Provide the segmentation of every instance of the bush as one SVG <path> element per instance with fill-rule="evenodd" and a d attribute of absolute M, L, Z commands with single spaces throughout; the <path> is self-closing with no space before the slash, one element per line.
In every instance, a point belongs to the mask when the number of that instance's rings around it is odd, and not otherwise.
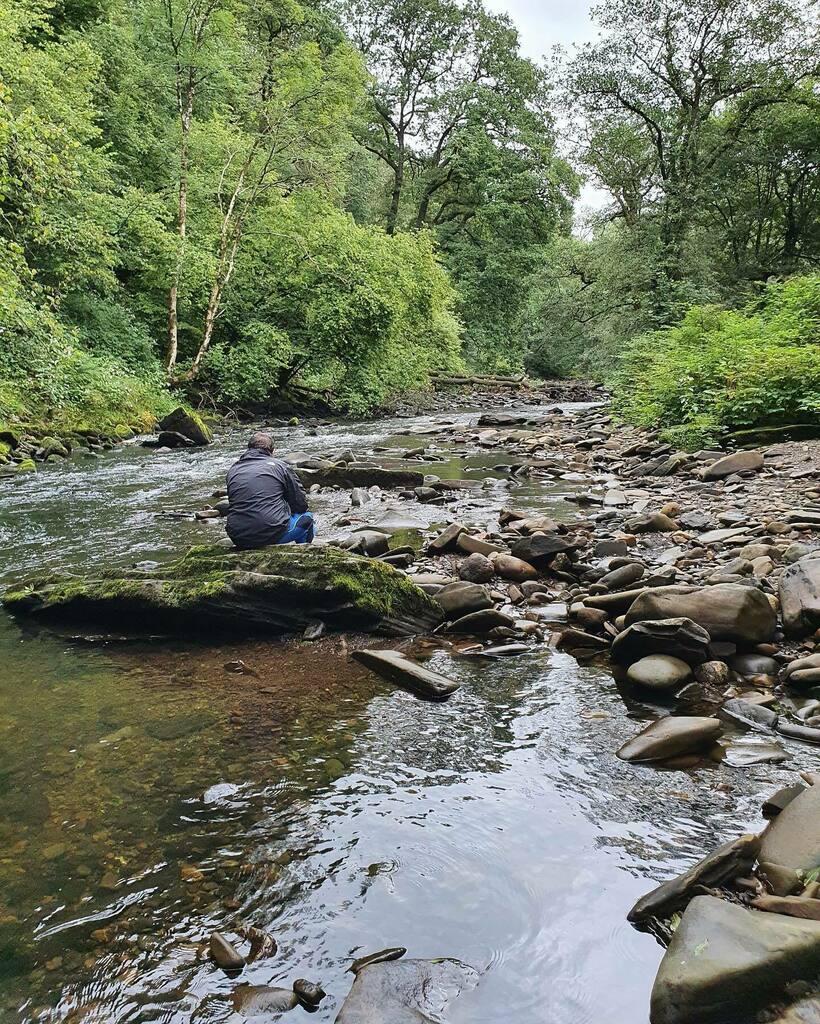
<path fill-rule="evenodd" d="M 615 411 L 637 425 L 673 428 L 690 427 L 690 443 L 719 435 L 720 431 L 798 423 L 820 423 L 820 276 L 815 273 L 768 286 L 758 303 L 743 312 L 701 306 L 690 308 L 678 325 L 641 336 L 627 346 L 612 381 Z"/>
<path fill-rule="evenodd" d="M 390 236 L 380 229 L 356 224 L 350 216 L 327 205 L 321 198 L 308 195 L 285 201 L 261 221 L 242 253 L 226 311 L 222 339 L 209 359 L 204 380 L 218 400 L 259 402 L 275 394 L 281 379 L 292 376 L 298 385 L 329 393 L 339 408 L 358 414 L 368 413 L 396 393 L 428 386 L 431 369 L 460 369 L 460 326 L 454 314 L 455 293 L 428 233 L 400 233 Z"/>
<path fill-rule="evenodd" d="M 136 376 L 112 355 L 91 354 L 82 347 L 78 330 L 63 320 L 46 302 L 17 251 L 10 244 L 0 249 L 0 423 L 17 423 L 36 430 L 47 423 L 55 432 L 87 429 L 108 432 L 121 423 L 139 429 L 149 429 L 155 416 L 169 410 L 171 403 L 158 364 Z"/>

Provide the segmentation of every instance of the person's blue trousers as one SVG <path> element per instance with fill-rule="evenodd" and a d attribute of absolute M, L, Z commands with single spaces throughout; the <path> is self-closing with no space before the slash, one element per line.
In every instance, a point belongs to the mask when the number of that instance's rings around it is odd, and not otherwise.
<path fill-rule="evenodd" d="M 284 534 L 276 541 L 277 545 L 289 543 L 310 543 L 314 540 L 315 527 L 314 516 L 309 512 L 293 514 L 290 518 L 288 526 Z"/>

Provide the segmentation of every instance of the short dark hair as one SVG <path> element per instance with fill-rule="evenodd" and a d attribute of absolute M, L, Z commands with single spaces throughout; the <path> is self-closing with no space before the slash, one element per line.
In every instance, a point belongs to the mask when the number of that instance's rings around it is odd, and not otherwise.
<path fill-rule="evenodd" d="M 268 434 L 263 432 L 255 432 L 251 437 L 248 444 L 248 449 L 255 449 L 272 454 L 274 446 L 272 437 Z"/>

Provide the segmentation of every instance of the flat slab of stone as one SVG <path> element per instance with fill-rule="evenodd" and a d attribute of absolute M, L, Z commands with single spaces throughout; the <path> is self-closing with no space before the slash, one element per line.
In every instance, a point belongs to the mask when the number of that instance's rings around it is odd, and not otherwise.
<path fill-rule="evenodd" d="M 788 803 L 769 825 L 764 834 L 760 854 L 761 865 L 769 863 L 785 870 L 796 878 L 798 872 L 805 874 L 820 866 L 820 785 L 810 786 Z M 775 894 L 787 895 L 790 890 L 786 883 L 787 874 L 783 884 L 775 886 Z M 782 870 L 775 873 L 780 877 Z"/>
<path fill-rule="evenodd" d="M 709 654 L 710 636 L 704 628 L 688 618 L 671 618 L 655 621 L 641 621 L 629 626 L 614 639 L 611 653 L 613 660 L 618 663 L 628 665 L 648 655 L 663 654 L 678 658 L 692 665 L 698 665 L 708 660 Z"/>
<path fill-rule="evenodd" d="M 513 618 L 493 608 L 488 608 L 483 610 L 473 612 L 454 621 L 446 630 L 450 633 L 473 635 L 471 634 L 482 635 L 488 633 L 493 629 L 501 627 L 510 629 L 514 624 Z"/>
<path fill-rule="evenodd" d="M 425 699 L 440 701 L 446 699 L 459 688 L 460 684 L 440 674 L 419 665 L 399 652 L 382 650 L 360 650 L 353 652 L 353 658 L 373 671 L 380 676 Z"/>
<path fill-rule="evenodd" d="M 720 722 L 714 718 L 690 716 L 669 716 L 652 723 L 634 737 L 622 745 L 617 752 L 618 758 L 631 762 L 638 762 L 662 760 L 700 751 L 707 747 L 722 734 L 723 728 Z"/>
<path fill-rule="evenodd" d="M 387 962 L 374 963 L 360 969 L 336 1019 L 336 1024 L 441 1024 L 446 1007 L 463 991 L 476 985 L 479 975 L 474 969 L 456 960 L 448 959 L 433 961 L 405 959 Z"/>
<path fill-rule="evenodd" d="M 683 915 L 662 961 L 653 987 L 650 1018 L 652 1024 L 751 1024 L 764 1009 L 789 1001 L 789 987 L 793 982 L 815 980 L 820 974 L 820 923 L 750 910 L 714 897 L 700 895 L 692 900 Z"/>
<path fill-rule="evenodd" d="M 682 874 L 663 883 L 639 899 L 628 914 L 628 921 L 638 923 L 654 918 L 666 918 L 686 904 L 698 886 L 715 887 L 748 872 L 754 864 L 761 845 L 760 836 L 745 835 L 721 845 Z"/>
<path fill-rule="evenodd" d="M 770 640 L 775 630 L 777 619 L 776 614 L 765 594 L 753 587 L 731 584 L 721 584 L 693 590 L 684 588 L 668 587 L 650 589 L 637 598 L 625 615 L 626 626 L 646 620 L 658 620 L 687 617 L 705 629 L 713 640 L 728 640 L 755 645 Z"/>
<path fill-rule="evenodd" d="M 78 622 L 115 627 L 118 634 L 149 635 L 191 635 L 221 629 L 244 635 L 299 632 L 321 620 L 328 629 L 361 629 L 395 635 L 410 635 L 431 630 L 442 618 L 441 607 L 400 572 L 386 564 L 331 547 L 285 545 L 244 552 L 221 546 L 195 546 L 177 560 L 147 569 L 114 568 L 92 576 L 57 575 L 31 578 L 12 585 L 2 598 L 6 608 L 15 615 L 33 617 L 48 623 Z"/>

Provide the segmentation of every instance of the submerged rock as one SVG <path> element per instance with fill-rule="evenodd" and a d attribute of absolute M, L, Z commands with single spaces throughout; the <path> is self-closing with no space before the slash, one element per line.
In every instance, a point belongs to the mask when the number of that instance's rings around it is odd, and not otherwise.
<path fill-rule="evenodd" d="M 285 546 L 242 552 L 223 547 L 198 546 L 189 550 L 183 557 L 152 570 L 110 569 L 92 577 L 58 576 L 29 579 L 10 586 L 2 601 L 10 612 L 47 621 L 94 621 L 116 626 L 118 632 L 147 633 L 198 633 L 220 627 L 233 632 L 273 634 L 304 631 L 306 626 L 320 619 L 330 629 L 355 629 L 402 635 L 426 631 L 442 619 L 440 607 L 401 573 L 387 565 L 332 548 Z"/>
<path fill-rule="evenodd" d="M 361 650 L 353 652 L 353 658 L 373 671 L 380 676 L 422 697 L 432 700 L 444 700 L 460 688 L 458 683 L 419 665 L 399 652 L 383 650 Z"/>
<path fill-rule="evenodd" d="M 324 990 L 320 984 L 304 979 L 297 979 L 293 984 L 293 990 L 301 1002 L 311 1007 L 318 1006 L 321 1001 L 325 998 L 326 994 Z"/>
<path fill-rule="evenodd" d="M 210 957 L 216 965 L 226 971 L 239 971 L 243 969 L 246 963 L 246 959 L 222 933 L 216 931 L 211 934 L 209 942 L 209 949 Z"/>
<path fill-rule="evenodd" d="M 361 967 L 336 1019 L 336 1024 L 439 1024 L 447 1005 L 466 988 L 475 986 L 479 974 L 472 968 L 456 960 L 446 959 L 431 961 L 410 959 L 371 964 Z"/>
<path fill-rule="evenodd" d="M 270 1015 L 289 1011 L 299 1005 L 299 999 L 296 993 L 291 989 L 261 985 L 242 985 L 234 989 L 231 998 L 234 1011 L 247 1018 L 263 1018 L 269 1021 Z"/>
<path fill-rule="evenodd" d="M 751 911 L 711 896 L 695 896 L 686 910 L 665 954 L 653 987 L 650 1017 L 652 1024 L 750 1024 L 764 1009 L 789 1001 L 789 989 L 793 982 L 815 980 L 820 973 L 820 922 L 799 920 L 775 914 Z"/>

